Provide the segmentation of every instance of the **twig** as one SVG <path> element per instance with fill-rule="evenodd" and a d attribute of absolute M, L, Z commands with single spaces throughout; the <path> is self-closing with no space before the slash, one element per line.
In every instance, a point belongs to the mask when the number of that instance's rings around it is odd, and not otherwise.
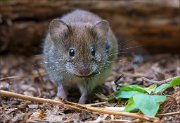
<path fill-rule="evenodd" d="M 119 80 L 125 75 L 121 74 L 114 82 L 116 86 L 116 91 L 119 87 Z"/>
<path fill-rule="evenodd" d="M 124 120 L 110 120 L 110 122 L 114 123 L 112 122 L 117 123 L 139 123 L 141 121 L 136 121 Z M 105 121 L 103 122 L 107 122 L 109 121 Z"/>
<path fill-rule="evenodd" d="M 174 112 L 161 114 L 157 114 L 157 116 L 167 116 L 180 114 L 180 110 L 179 112 Z"/>
<path fill-rule="evenodd" d="M 85 111 L 90 112 L 96 112 L 100 113 L 113 115 L 124 116 L 138 118 L 144 120 L 156 122 L 159 121 L 159 118 L 153 117 L 149 117 L 145 115 L 141 114 L 134 113 L 120 112 L 116 111 L 112 111 L 105 109 L 97 107 L 93 107 L 79 104 L 63 100 L 59 101 L 48 99 L 41 98 L 28 96 L 20 94 L 19 94 L 12 92 L 1 90 L 0 91 L 0 96 L 7 97 L 12 97 L 21 99 L 26 100 L 27 100 L 40 103 L 47 103 L 61 105 L 65 106 L 69 108 Z"/>
<path fill-rule="evenodd" d="M 20 94 L 19 94 L 12 92 L 1 90 L 0 91 L 0 96 L 5 97 L 10 97 L 19 98 L 20 99 L 27 100 L 40 103 L 46 103 L 55 104 L 67 106 L 67 107 L 76 109 L 81 110 L 79 109 L 81 108 L 77 107 L 72 106 L 76 104 L 77 103 L 71 103 L 70 101 L 70 104 L 64 104 L 62 99 L 62 101 L 59 101 L 48 99 L 36 97 L 28 96 Z M 84 110 L 83 108 L 82 110 Z"/>
<path fill-rule="evenodd" d="M 143 77 L 148 77 L 148 75 L 140 73 L 136 73 L 130 74 L 132 73 L 121 72 L 124 76 L 136 78 Z"/>
<path fill-rule="evenodd" d="M 115 123 L 139 123 L 140 121 L 135 122 L 137 121 L 124 120 L 105 120 L 97 119 L 99 120 L 90 121 L 86 121 L 86 123 L 112 123 L 110 122 Z"/>
<path fill-rule="evenodd" d="M 84 105 L 89 106 L 93 106 L 105 104 L 108 102 L 98 102 L 98 103 L 86 104 Z"/>
<path fill-rule="evenodd" d="M 179 78 L 180 78 L 180 76 L 175 76 L 177 77 L 174 77 L 164 80 L 159 81 L 153 80 L 148 79 L 144 77 L 142 79 L 145 81 L 157 84 L 163 84 L 169 82 L 174 79 Z"/>
<path fill-rule="evenodd" d="M 22 76 L 10 76 L 8 77 L 0 78 L 0 81 L 3 81 L 8 79 L 12 79 L 24 77 Z"/>
<path fill-rule="evenodd" d="M 110 114 L 114 115 L 125 116 L 137 118 L 144 120 L 145 120 L 156 122 L 160 120 L 157 118 L 148 117 L 148 116 L 140 114 L 134 113 L 121 112 L 117 111 L 113 111 L 102 108 L 91 107 L 87 107 L 89 111 L 97 112 L 105 114 Z"/>
<path fill-rule="evenodd" d="M 20 75 L 21 76 L 12 76 L 1 78 L 0 77 L 0 81 L 2 81 L 10 79 L 16 79 L 21 78 L 22 79 L 27 77 L 28 76 L 24 76 Z M 41 75 L 41 77 L 46 75 L 46 73 L 39 73 L 38 74 L 34 74 L 32 75 L 34 79 L 35 78 L 40 76 L 39 74 L 41 74 Z"/>
<path fill-rule="evenodd" d="M 14 109 L 7 112 L 5 113 L 10 114 L 12 112 L 14 112 L 20 109 L 22 109 L 26 107 L 27 105 L 31 103 L 30 101 L 26 101 L 26 102 L 22 104 L 17 106 L 17 108 L 14 108 Z"/>

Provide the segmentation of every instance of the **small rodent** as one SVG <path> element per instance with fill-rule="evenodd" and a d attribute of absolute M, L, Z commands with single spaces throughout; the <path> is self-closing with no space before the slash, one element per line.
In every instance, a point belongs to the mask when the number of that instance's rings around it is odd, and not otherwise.
<path fill-rule="evenodd" d="M 46 36 L 43 51 L 44 62 L 45 68 L 51 80 L 57 84 L 57 96 L 67 100 L 68 90 L 73 87 L 78 87 L 80 91 L 81 95 L 79 102 L 83 104 L 86 102 L 88 94 L 92 92 L 92 91 L 97 85 L 101 85 L 105 80 L 108 76 L 111 70 L 113 61 L 116 59 L 118 50 L 118 44 L 116 39 L 113 33 L 110 28 L 109 24 L 106 20 L 102 20 L 101 18 L 94 14 L 90 12 L 82 10 L 76 10 L 67 14 L 61 18 L 55 19 L 50 22 L 49 26 L 49 30 Z"/>

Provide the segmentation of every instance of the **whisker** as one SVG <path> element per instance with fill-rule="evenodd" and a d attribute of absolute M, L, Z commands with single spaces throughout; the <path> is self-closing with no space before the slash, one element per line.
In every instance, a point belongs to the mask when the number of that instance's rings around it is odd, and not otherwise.
<path fill-rule="evenodd" d="M 128 50 L 138 48 L 142 47 L 143 46 L 135 46 L 131 47 L 120 49 L 121 50 Z"/>

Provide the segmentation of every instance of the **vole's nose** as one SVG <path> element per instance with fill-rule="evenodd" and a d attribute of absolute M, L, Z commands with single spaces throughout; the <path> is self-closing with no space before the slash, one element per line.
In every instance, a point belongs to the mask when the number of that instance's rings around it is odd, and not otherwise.
<path fill-rule="evenodd" d="M 87 65 L 80 63 L 81 64 L 77 64 L 77 68 L 78 72 L 81 76 L 88 76 L 90 74 L 90 70 L 88 66 L 89 65 Z"/>

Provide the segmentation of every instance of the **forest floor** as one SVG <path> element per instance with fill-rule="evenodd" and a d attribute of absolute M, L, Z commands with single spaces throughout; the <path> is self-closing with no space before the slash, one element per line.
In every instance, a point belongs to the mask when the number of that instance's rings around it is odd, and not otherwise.
<path fill-rule="evenodd" d="M 78 121 L 85 122 L 100 122 L 108 122 L 122 120 L 127 120 L 131 121 L 135 119 L 134 118 L 122 116 L 120 117 L 118 116 L 108 115 L 96 112 L 86 112 L 73 109 L 62 106 L 45 103 L 41 103 L 33 102 L 16 98 L 0 97 L 0 123 L 9 122 L 27 122 L 31 123 L 48 122 L 80 122 Z M 56 87 L 53 83 L 49 81 L 48 77 L 43 67 L 42 60 L 41 56 L 37 55 L 38 56 L 26 57 L 9 55 L 0 58 L 0 90 L 5 90 L 25 95 L 50 99 L 54 99 L 56 96 Z M 136 62 L 132 63 L 133 57 L 121 57 L 114 66 L 111 74 L 106 81 L 105 86 L 109 88 L 105 91 L 100 91 L 105 97 L 109 97 L 114 95 L 116 88 L 121 87 L 125 85 L 131 85 L 133 84 L 145 86 L 152 84 L 153 83 L 145 82 L 143 81 L 142 76 L 154 80 L 162 80 L 170 78 L 174 76 L 180 75 L 180 56 L 176 55 L 166 54 L 159 54 L 157 55 L 145 56 L 143 61 L 141 61 L 141 57 L 137 57 Z M 161 105 L 160 112 L 158 113 L 165 113 L 176 112 L 180 111 L 180 87 L 174 87 L 169 89 L 165 92 L 168 97 L 167 101 Z M 88 103 L 97 104 L 96 106 L 107 107 L 111 107 L 124 106 L 116 103 L 110 103 L 103 100 L 101 96 L 96 96 L 96 94 L 93 94 L 88 101 Z M 180 114 L 175 115 L 171 115 L 167 116 L 159 117 L 161 121 L 178 122 L 180 121 Z M 69 97 L 69 101 L 77 102 L 79 95 L 78 91 L 74 91 Z M 120 77 L 122 76 L 118 83 L 113 82 Z M 98 105 L 98 102 L 105 102 L 103 103 Z"/>

